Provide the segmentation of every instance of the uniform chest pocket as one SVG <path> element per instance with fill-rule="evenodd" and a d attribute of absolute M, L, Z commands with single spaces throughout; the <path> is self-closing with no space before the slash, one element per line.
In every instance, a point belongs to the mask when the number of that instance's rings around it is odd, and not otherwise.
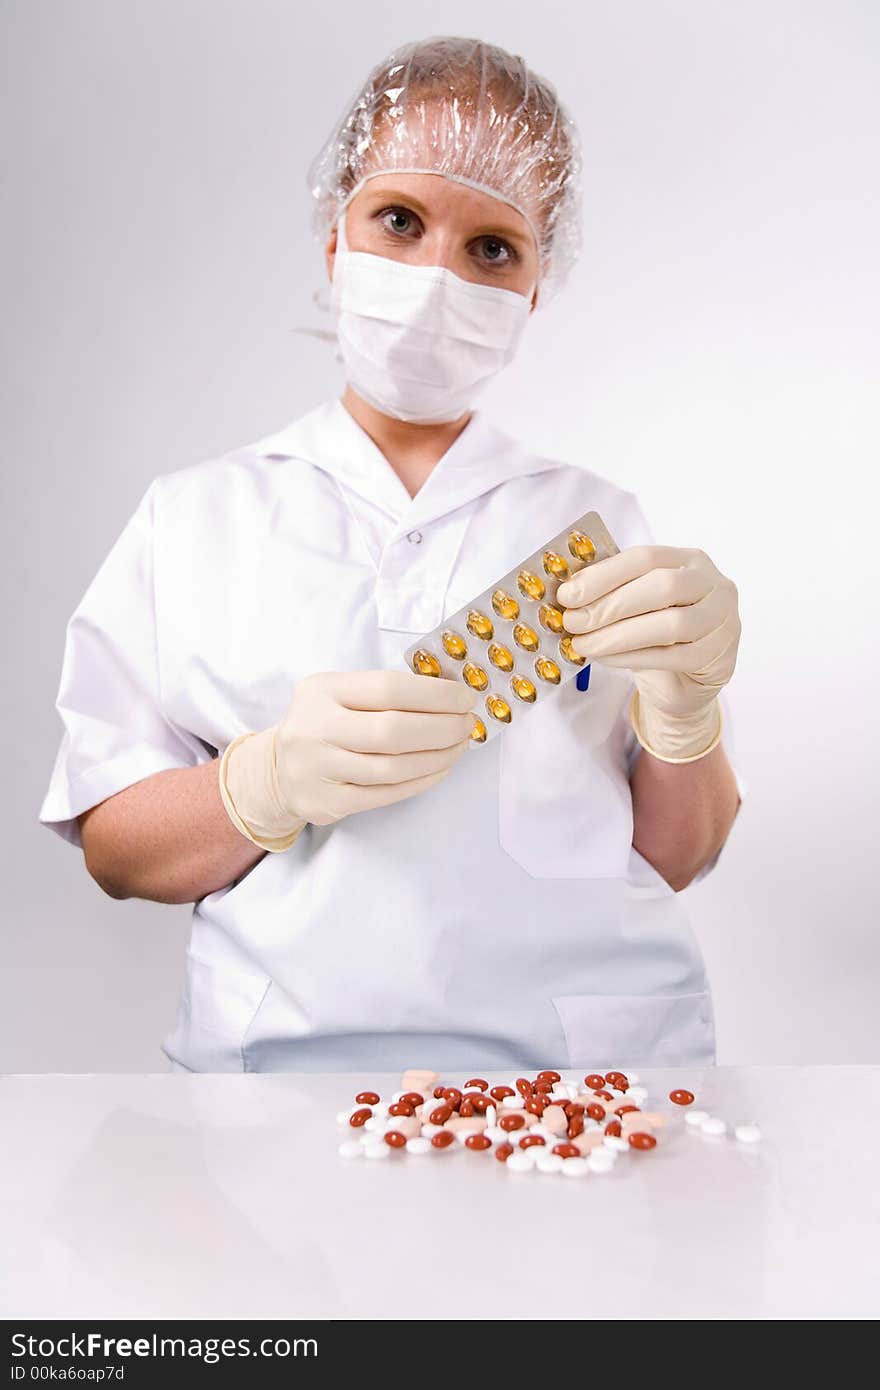
<path fill-rule="evenodd" d="M 629 726 L 626 709 L 632 682 L 628 673 L 614 669 L 593 667 L 589 691 L 579 691 L 573 681 L 501 735 L 499 782 L 499 838 L 502 849 L 534 878 L 581 879 L 626 877 L 631 849 L 633 826 L 626 748 Z"/>

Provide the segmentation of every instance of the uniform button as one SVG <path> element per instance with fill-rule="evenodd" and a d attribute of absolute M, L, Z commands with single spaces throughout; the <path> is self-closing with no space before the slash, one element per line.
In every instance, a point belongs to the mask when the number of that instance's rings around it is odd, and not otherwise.
<path fill-rule="evenodd" d="M 413 544 L 419 544 L 422 540 L 422 532 L 415 530 L 409 533 L 408 532 L 406 539 Z"/>

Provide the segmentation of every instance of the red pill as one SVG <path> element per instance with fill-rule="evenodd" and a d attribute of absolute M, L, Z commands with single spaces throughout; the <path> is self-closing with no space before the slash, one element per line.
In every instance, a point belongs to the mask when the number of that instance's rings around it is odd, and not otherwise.
<path fill-rule="evenodd" d="M 482 1091 L 488 1091 L 488 1082 L 485 1080 L 480 1078 L 476 1078 L 465 1082 L 465 1089 L 476 1088 Z"/>
<path fill-rule="evenodd" d="M 598 1104 L 591 1104 L 586 1107 L 586 1114 L 592 1119 L 599 1121 L 605 1118 L 606 1113 L 604 1107 Z"/>
<path fill-rule="evenodd" d="M 430 1113 L 429 1117 L 430 1123 L 438 1125 L 444 1125 L 452 1116 L 453 1112 L 452 1108 L 448 1103 L 437 1107 Z"/>
<path fill-rule="evenodd" d="M 604 1133 L 609 1136 L 616 1137 L 620 1137 L 622 1132 L 622 1128 L 619 1120 L 612 1120 L 605 1126 Z"/>
<path fill-rule="evenodd" d="M 417 1092 L 411 1091 L 400 1097 L 400 1102 L 408 1104 L 414 1108 L 424 1103 L 424 1096 Z"/>
<path fill-rule="evenodd" d="M 540 1117 L 546 1108 L 547 1102 L 543 1096 L 535 1095 L 525 1099 L 524 1106 L 525 1111 Z"/>
<path fill-rule="evenodd" d="M 545 1140 L 542 1135 L 528 1134 L 519 1140 L 519 1147 L 525 1149 L 536 1146 L 545 1146 Z"/>
<path fill-rule="evenodd" d="M 389 1106 L 389 1115 L 394 1116 L 411 1116 L 415 1113 L 413 1106 L 401 1100 Z"/>
<path fill-rule="evenodd" d="M 561 1082 L 561 1075 L 556 1070 L 543 1070 L 538 1073 L 537 1080 L 540 1081 L 548 1081 L 552 1083 Z"/>
<path fill-rule="evenodd" d="M 485 1150 L 492 1147 L 492 1142 L 485 1134 L 479 1133 L 475 1133 L 468 1136 L 465 1141 L 465 1147 L 472 1150 Z"/>
<path fill-rule="evenodd" d="M 509 1143 L 502 1143 L 495 1148 L 494 1156 L 498 1161 L 505 1162 L 514 1151 L 513 1145 Z"/>
<path fill-rule="evenodd" d="M 601 1074 L 589 1074 L 584 1078 L 585 1084 L 589 1089 L 593 1090 L 605 1086 L 605 1077 Z"/>
<path fill-rule="evenodd" d="M 584 1122 L 583 1115 L 573 1115 L 569 1122 L 568 1129 L 568 1138 L 572 1140 L 584 1132 Z"/>
<path fill-rule="evenodd" d="M 499 1127 L 505 1131 L 509 1132 L 518 1130 L 525 1126 L 525 1120 L 522 1114 L 512 1113 L 501 1117 L 499 1121 Z"/>
<path fill-rule="evenodd" d="M 525 1097 L 532 1094 L 534 1090 L 533 1084 L 527 1079 L 522 1077 L 517 1079 L 515 1083 L 516 1089 L 521 1095 Z"/>
<path fill-rule="evenodd" d="M 605 1089 L 599 1089 L 593 1092 L 597 1099 L 608 1101 L 612 1101 L 613 1097 L 612 1093 Z"/>
<path fill-rule="evenodd" d="M 444 1097 L 446 1088 L 441 1085 L 439 1085 L 434 1088 L 433 1093 L 433 1097 L 436 1099 L 441 1099 Z"/>
<path fill-rule="evenodd" d="M 380 1099 L 379 1094 L 372 1091 L 362 1091 L 356 1095 L 355 1100 L 358 1105 L 374 1106 L 379 1103 Z"/>
<path fill-rule="evenodd" d="M 605 1074 L 605 1081 L 609 1084 L 617 1086 L 623 1084 L 628 1086 L 629 1082 L 625 1074 L 619 1071 L 613 1071 Z"/>
<path fill-rule="evenodd" d="M 564 1107 L 564 1112 L 570 1119 L 575 1115 L 584 1115 L 585 1108 L 583 1104 L 576 1102 L 568 1102 Z"/>
<path fill-rule="evenodd" d="M 651 1134 L 644 1132 L 638 1132 L 629 1134 L 628 1141 L 630 1146 L 638 1150 L 649 1150 L 655 1147 L 657 1142 L 656 1138 Z"/>
<path fill-rule="evenodd" d="M 565 1159 L 569 1158 L 580 1157 L 580 1151 L 573 1143 L 562 1142 L 555 1145 L 552 1150 L 552 1153 Z"/>
<path fill-rule="evenodd" d="M 349 1122 L 350 1126 L 355 1127 L 360 1127 L 364 1125 L 367 1119 L 371 1118 L 372 1112 L 371 1108 L 365 1108 L 356 1110 L 351 1114 Z"/>
<path fill-rule="evenodd" d="M 481 1095 L 474 1098 L 472 1102 L 476 1114 L 485 1114 L 492 1105 L 491 1097 L 485 1095 Z"/>
<path fill-rule="evenodd" d="M 460 1103 L 462 1098 L 462 1093 L 459 1089 L 452 1087 L 447 1087 L 443 1093 L 443 1097 L 449 1105 L 456 1109 Z"/>
<path fill-rule="evenodd" d="M 692 1104 L 695 1099 L 694 1094 L 687 1090 L 683 1089 L 677 1089 L 669 1092 L 669 1099 L 675 1104 L 684 1106 Z"/>
<path fill-rule="evenodd" d="M 516 1094 L 513 1089 L 505 1085 L 500 1085 L 492 1088 L 489 1093 L 493 1100 L 500 1101 Z"/>
<path fill-rule="evenodd" d="M 459 1108 L 459 1115 L 464 1118 L 470 1118 L 474 1116 L 476 1112 L 473 1102 L 466 1098 L 463 1099 Z"/>
<path fill-rule="evenodd" d="M 640 1112 L 640 1107 L 632 1104 L 622 1104 L 614 1107 L 614 1114 L 621 1116 L 628 1113 Z"/>
<path fill-rule="evenodd" d="M 548 1094 L 552 1091 L 553 1085 L 550 1081 L 536 1080 L 534 1087 L 534 1092 L 540 1094 Z"/>
<path fill-rule="evenodd" d="M 432 1146 L 439 1149 L 446 1148 L 453 1143 L 455 1137 L 452 1131 L 444 1129 L 432 1136 L 431 1141 Z"/>
<path fill-rule="evenodd" d="M 384 1138 L 385 1142 L 389 1147 L 398 1149 L 404 1147 L 406 1143 L 406 1138 L 402 1133 L 395 1131 L 390 1131 L 385 1133 Z"/>

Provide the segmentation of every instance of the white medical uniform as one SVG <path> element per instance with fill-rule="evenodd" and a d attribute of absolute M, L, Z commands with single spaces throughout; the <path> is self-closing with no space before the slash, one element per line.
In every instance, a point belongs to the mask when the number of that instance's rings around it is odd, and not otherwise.
<path fill-rule="evenodd" d="M 196 1071 L 462 1069 L 710 1063 L 715 1059 L 711 998 L 699 949 L 680 898 L 634 847 L 629 775 L 639 749 L 626 716 L 632 675 L 594 663 L 588 692 L 573 681 L 486 746 L 469 748 L 447 778 L 421 796 L 305 831 L 290 851 L 267 855 L 240 879 L 195 903 L 179 1016 L 161 1046 L 174 1065 Z M 160 477 L 151 485 L 69 622 L 57 707 L 66 728 L 39 818 L 73 844 L 81 844 L 75 816 L 126 787 L 164 769 L 204 764 L 244 731 L 262 729 L 282 717 L 297 681 L 319 671 L 400 667 L 404 647 L 463 605 L 582 512 L 598 510 L 621 549 L 653 540 L 634 495 L 587 470 L 529 454 L 476 411 L 414 499 L 338 398 L 254 445 Z"/>

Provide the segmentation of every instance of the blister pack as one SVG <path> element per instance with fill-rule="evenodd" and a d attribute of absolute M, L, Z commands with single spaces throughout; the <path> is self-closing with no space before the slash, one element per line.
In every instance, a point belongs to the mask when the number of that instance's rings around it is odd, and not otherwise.
<path fill-rule="evenodd" d="M 563 610 L 556 602 L 557 586 L 584 568 L 617 553 L 619 549 L 598 513 L 592 511 L 578 518 L 480 595 L 404 651 L 404 661 L 416 674 L 464 681 L 481 696 L 470 741 L 477 745 L 485 743 L 531 707 L 549 698 L 587 663 L 573 651 L 563 625 Z"/>

